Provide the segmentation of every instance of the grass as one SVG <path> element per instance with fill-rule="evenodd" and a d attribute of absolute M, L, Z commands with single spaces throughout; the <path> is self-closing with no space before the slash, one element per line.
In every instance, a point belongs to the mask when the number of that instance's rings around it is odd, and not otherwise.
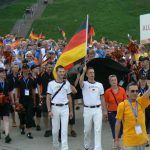
<path fill-rule="evenodd" d="M 33 2 L 35 2 L 38 0 L 0 0 L 0 35 L 3 35 L 1 36 L 8 34 L 11 30 L 15 23 L 16 23 L 17 19 L 20 19 L 23 15 L 26 8 L 31 6 Z"/>
<path fill-rule="evenodd" d="M 112 40 L 117 40 L 117 41 L 125 43 L 127 40 L 127 34 L 130 33 L 135 38 L 139 40 L 139 28 L 140 30 L 139 23 L 139 16 L 142 14 L 150 13 L 150 4 L 149 0 L 54 0 L 53 4 L 48 6 L 45 11 L 41 18 L 37 20 L 33 23 L 32 28 L 34 28 L 34 31 L 38 33 L 43 32 L 47 37 L 51 37 L 55 39 L 57 39 L 61 37 L 58 31 L 57 27 L 59 26 L 65 30 L 67 38 L 71 38 L 72 36 L 78 28 L 81 22 L 85 19 L 87 14 L 89 14 L 91 24 L 95 27 L 96 37 L 94 37 L 98 40 L 103 36 L 105 36 Z"/>

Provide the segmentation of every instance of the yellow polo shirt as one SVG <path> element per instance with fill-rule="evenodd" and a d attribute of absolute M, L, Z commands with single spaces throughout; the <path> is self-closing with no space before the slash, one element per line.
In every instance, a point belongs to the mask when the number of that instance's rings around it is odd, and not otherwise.
<path fill-rule="evenodd" d="M 138 116 L 137 120 L 138 124 L 140 124 L 142 129 L 142 133 L 138 135 L 136 133 L 135 128 L 136 124 L 136 120 L 132 110 L 128 102 L 128 100 L 124 100 L 126 101 L 120 103 L 118 107 L 117 112 L 116 119 L 122 121 L 123 125 L 123 145 L 127 147 L 134 146 L 136 146 L 144 144 L 148 141 L 148 137 L 146 132 L 145 121 L 145 110 L 148 105 L 150 105 L 150 100 L 146 98 L 143 96 L 142 96 L 137 99 L 138 105 Z M 136 106 L 136 102 L 133 102 L 132 104 L 135 110 Z"/>

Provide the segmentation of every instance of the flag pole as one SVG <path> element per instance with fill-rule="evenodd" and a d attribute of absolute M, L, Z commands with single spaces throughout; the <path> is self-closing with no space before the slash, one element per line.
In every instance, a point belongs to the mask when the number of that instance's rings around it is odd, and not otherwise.
<path fill-rule="evenodd" d="M 89 22 L 89 17 L 87 13 L 86 27 L 86 42 L 85 51 L 87 56 L 87 50 L 88 38 L 88 28 L 89 24 L 88 26 Z M 86 61 L 85 62 L 86 64 Z"/>

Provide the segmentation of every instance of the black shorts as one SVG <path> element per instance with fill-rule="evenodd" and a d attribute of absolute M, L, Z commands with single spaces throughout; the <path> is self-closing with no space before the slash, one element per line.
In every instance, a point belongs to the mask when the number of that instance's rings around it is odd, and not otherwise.
<path fill-rule="evenodd" d="M 7 103 L 1 106 L 0 107 L 0 117 L 7 116 L 9 116 L 10 112 L 10 105 L 11 104 Z"/>

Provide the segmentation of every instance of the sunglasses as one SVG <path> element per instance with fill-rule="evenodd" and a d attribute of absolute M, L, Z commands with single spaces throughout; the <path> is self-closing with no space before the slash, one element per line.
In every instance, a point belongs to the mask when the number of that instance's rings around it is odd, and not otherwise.
<path fill-rule="evenodd" d="M 132 90 L 129 92 L 134 93 L 138 93 L 138 90 Z"/>

